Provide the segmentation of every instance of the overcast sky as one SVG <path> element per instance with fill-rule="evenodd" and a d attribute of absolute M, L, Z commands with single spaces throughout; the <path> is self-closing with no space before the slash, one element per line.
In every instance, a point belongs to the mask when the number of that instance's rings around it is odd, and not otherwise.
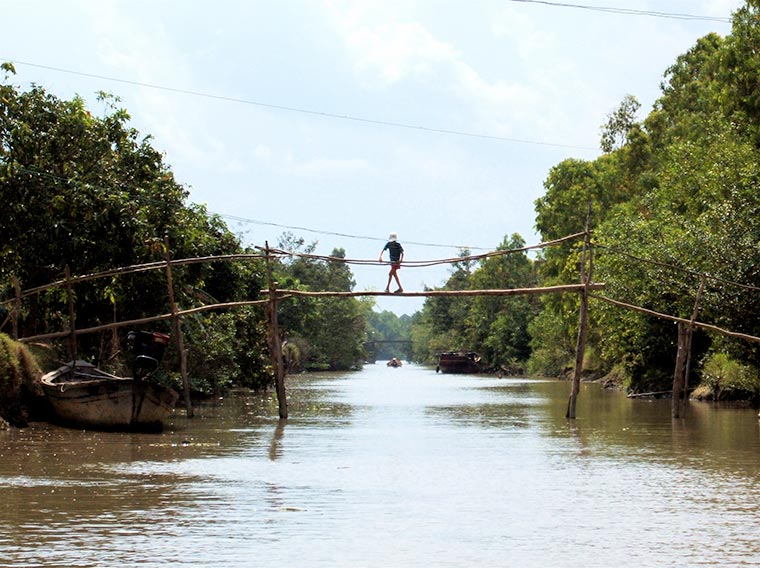
<path fill-rule="evenodd" d="M 579 0 L 572 2 L 497 0 L 406 0 L 358 1 L 328 0 L 95 0 L 1 0 L 0 60 L 16 63 L 15 85 L 37 83 L 59 98 L 84 97 L 94 115 L 106 112 L 94 95 L 102 90 L 119 96 L 136 129 L 151 137 L 180 182 L 190 189 L 190 199 L 221 215 L 246 244 L 275 246 L 285 230 L 316 245 L 320 255 L 342 246 L 351 259 L 376 259 L 390 231 L 398 233 L 409 260 L 450 258 L 464 245 L 480 253 L 496 248 L 504 237 L 518 232 L 529 244 L 536 244 L 534 201 L 541 196 L 549 169 L 566 158 L 593 159 L 599 155 L 600 127 L 627 93 L 642 102 L 642 117 L 652 108 L 665 70 L 700 37 L 712 31 L 726 36 L 732 30 L 727 20 L 742 0 Z M 403 269 L 399 274 L 407 291 L 442 285 L 450 271 L 445 266 Z M 385 288 L 385 267 L 353 267 L 358 290 Z M 422 306 L 422 299 L 379 299 L 377 308 L 410 314 Z"/>

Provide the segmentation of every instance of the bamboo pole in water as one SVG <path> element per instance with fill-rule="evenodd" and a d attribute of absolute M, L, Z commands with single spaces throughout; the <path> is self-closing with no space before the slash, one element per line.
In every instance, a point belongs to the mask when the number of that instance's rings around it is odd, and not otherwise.
<path fill-rule="evenodd" d="M 71 283 L 71 277 L 69 265 L 65 264 L 65 269 L 66 291 L 68 304 L 69 316 L 69 353 L 71 361 L 76 361 L 77 355 L 77 346 L 75 322 L 75 313 L 72 288 Z"/>
<path fill-rule="evenodd" d="M 277 283 L 274 281 L 272 273 L 270 248 L 267 240 L 266 245 L 266 264 L 269 287 L 268 291 L 269 299 L 267 306 L 268 330 L 268 340 L 272 364 L 275 374 L 276 389 L 278 404 L 279 415 L 280 419 L 288 419 L 287 399 L 284 374 L 284 367 L 282 357 L 282 349 L 279 335 L 278 322 L 278 312 Z"/>
<path fill-rule="evenodd" d="M 687 325 L 682 322 L 678 322 L 678 346 L 676 362 L 674 374 L 672 400 L 672 418 L 680 418 L 682 406 L 680 401 L 684 388 L 684 373 L 687 355 L 687 344 L 688 340 L 687 331 Z"/>
<path fill-rule="evenodd" d="M 13 275 L 12 279 L 15 292 L 15 300 L 11 316 L 12 322 L 12 329 L 14 340 L 18 341 L 19 337 L 18 323 L 21 310 L 21 291 L 20 282 L 17 276 Z"/>
<path fill-rule="evenodd" d="M 576 354 L 572 384 L 566 415 L 567 419 L 576 419 L 576 412 L 577 399 L 579 392 L 584 358 L 587 333 L 589 277 L 591 269 L 587 273 L 586 268 L 586 260 L 589 249 L 590 237 L 590 227 L 591 205 L 590 200 L 587 209 L 586 226 L 580 265 L 581 298 L 579 314 L 579 326 L 576 347 Z"/>
<path fill-rule="evenodd" d="M 691 368 L 692 352 L 692 341 L 695 321 L 698 316 L 699 307 L 706 283 L 706 274 L 701 274 L 700 283 L 696 296 L 691 318 L 688 326 L 686 330 L 686 359 L 683 383 L 683 395 L 680 402 L 679 414 L 682 415 L 688 398 L 689 386 L 689 377 Z"/>
<path fill-rule="evenodd" d="M 183 386 L 183 392 L 186 411 L 188 418 L 193 418 L 193 410 L 190 397 L 190 390 L 189 381 L 187 373 L 187 360 L 181 326 L 181 321 L 175 300 L 173 285 L 172 267 L 171 262 L 168 235 L 164 237 L 168 298 L 170 303 L 174 333 L 179 356 L 180 368 Z"/>

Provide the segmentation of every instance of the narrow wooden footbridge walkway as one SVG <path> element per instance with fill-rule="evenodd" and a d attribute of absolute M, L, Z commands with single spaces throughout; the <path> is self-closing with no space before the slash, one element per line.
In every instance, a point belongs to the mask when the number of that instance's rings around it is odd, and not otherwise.
<path fill-rule="evenodd" d="M 113 269 L 74 277 L 66 265 L 64 278 L 46 285 L 23 289 L 18 279 L 13 277 L 14 298 L 0 303 L 9 314 L 0 325 L 0 332 L 10 322 L 14 339 L 23 342 L 67 340 L 70 358 L 76 360 L 77 336 L 125 327 L 135 327 L 163 320 L 172 320 L 183 385 L 185 406 L 189 417 L 193 415 L 191 403 L 185 350 L 181 322 L 183 317 L 207 311 L 239 308 L 249 306 L 263 306 L 266 311 L 270 355 L 274 370 L 280 417 L 287 418 L 288 414 L 281 341 L 277 318 L 279 302 L 301 297 L 307 298 L 381 296 L 406 297 L 457 297 L 535 295 L 575 293 L 580 295 L 579 321 L 575 363 L 567 417 L 574 419 L 586 342 L 589 299 L 599 300 L 621 308 L 676 322 L 679 327 L 678 353 L 673 390 L 673 416 L 679 416 L 685 388 L 685 369 L 693 330 L 697 328 L 748 341 L 760 343 L 760 338 L 724 329 L 714 325 L 697 321 L 699 304 L 708 276 L 701 274 L 692 317 L 684 318 L 657 312 L 596 293 L 605 290 L 605 283 L 592 282 L 593 262 L 591 232 L 588 226 L 585 231 L 547 242 L 519 248 L 451 258 L 402 262 L 403 268 L 422 268 L 444 264 L 481 261 L 492 257 L 521 253 L 574 241 L 581 251 L 578 282 L 544 287 L 467 290 L 445 290 L 437 289 L 391 293 L 380 291 L 315 291 L 279 288 L 273 276 L 272 264 L 275 259 L 297 257 L 318 261 L 343 263 L 351 265 L 386 265 L 390 263 L 376 260 L 351 259 L 290 252 L 268 247 L 254 247 L 257 253 L 172 259 L 168 240 L 164 240 L 165 260 Z M 120 276 L 155 270 L 165 270 L 169 313 L 77 329 L 74 287 L 80 283 L 103 279 L 111 280 Z M 265 262 L 268 288 L 261 290 L 257 299 L 223 303 L 211 303 L 187 309 L 180 309 L 176 302 L 172 271 L 177 266 L 214 262 Z M 55 288 L 64 288 L 69 309 L 64 331 L 19 337 L 19 324 L 24 304 L 30 297 Z"/>

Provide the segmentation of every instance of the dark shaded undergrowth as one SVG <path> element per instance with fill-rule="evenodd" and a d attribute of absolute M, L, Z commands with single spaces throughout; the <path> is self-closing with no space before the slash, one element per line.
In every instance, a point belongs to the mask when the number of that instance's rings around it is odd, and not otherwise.
<path fill-rule="evenodd" d="M 15 341 L 5 334 L 0 334 L 0 428 L 9 424 L 15 426 L 22 427 L 27 425 L 28 421 L 44 415 L 47 411 L 46 400 L 39 381 L 42 372 L 34 357 L 28 348 L 22 344 Z"/>

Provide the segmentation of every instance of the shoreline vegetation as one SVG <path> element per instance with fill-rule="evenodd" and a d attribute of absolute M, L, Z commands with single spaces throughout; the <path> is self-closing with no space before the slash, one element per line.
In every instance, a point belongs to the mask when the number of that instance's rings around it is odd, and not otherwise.
<path fill-rule="evenodd" d="M 27 426 L 29 422 L 49 417 L 46 401 L 39 379 L 42 375 L 42 371 L 35 357 L 27 346 L 13 340 L 5 334 L 0 333 L 0 430 L 9 426 L 22 427 Z"/>
<path fill-rule="evenodd" d="M 5 334 L 0 333 L 0 430 L 28 427 L 29 422 L 53 420 L 50 409 L 40 385 L 40 378 L 46 370 L 56 367 L 49 348 L 41 346 L 28 346 L 15 341 Z M 712 384 L 701 384 L 692 390 L 689 399 L 694 401 L 720 403 L 741 408 L 757 406 L 758 400 L 747 391 L 735 386 L 735 376 L 733 383 L 724 379 L 721 390 L 717 381 Z M 585 372 L 582 378 L 582 382 L 598 384 L 600 388 L 627 391 L 619 377 L 601 375 L 595 372 Z M 481 374 L 493 374 L 500 378 L 509 377 L 526 376 L 522 369 L 513 367 L 509 369 L 503 367 L 499 369 L 490 369 Z M 625 393 L 631 398 L 670 398 L 671 391 L 658 391 L 649 393 Z M 569 369 L 557 377 L 541 377 L 564 382 L 570 382 L 573 370 Z M 193 398 L 204 399 L 203 393 L 196 392 Z M 231 387 L 230 393 L 238 388 Z"/>

